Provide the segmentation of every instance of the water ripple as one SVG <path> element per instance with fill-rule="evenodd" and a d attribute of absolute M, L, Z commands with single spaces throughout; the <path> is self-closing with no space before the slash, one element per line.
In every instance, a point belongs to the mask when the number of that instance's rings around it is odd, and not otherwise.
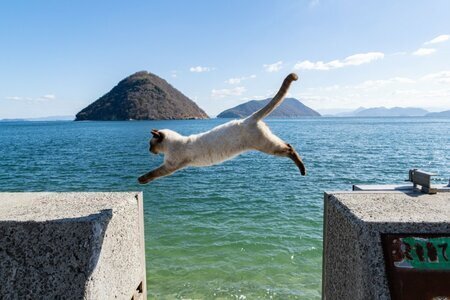
<path fill-rule="evenodd" d="M 146 239 L 147 273 L 149 298 L 166 299 L 320 299 L 321 276 L 323 190 L 349 190 L 354 183 L 400 183 L 405 179 L 409 168 L 418 167 L 441 174 L 437 180 L 445 183 L 450 173 L 450 119 L 436 118 L 308 118 L 299 120 L 271 120 L 267 122 L 274 133 L 293 145 L 302 156 L 308 169 L 308 176 L 302 177 L 293 163 L 286 159 L 268 156 L 255 152 L 246 153 L 221 165 L 205 168 L 189 168 L 145 186 L 138 185 L 135 178 L 162 163 L 162 156 L 152 156 L 147 153 L 149 130 L 153 128 L 168 128 L 187 134 L 207 130 L 227 120 L 158 121 L 152 122 L 22 122 L 0 123 L 0 191 L 110 191 L 143 190 Z"/>

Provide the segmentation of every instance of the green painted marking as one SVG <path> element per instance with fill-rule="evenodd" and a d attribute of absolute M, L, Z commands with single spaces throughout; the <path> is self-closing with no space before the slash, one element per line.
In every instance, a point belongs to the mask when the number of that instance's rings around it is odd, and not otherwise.
<path fill-rule="evenodd" d="M 405 256 L 404 260 L 411 264 L 414 269 L 441 270 L 450 270 L 450 237 L 423 238 L 417 237 L 407 237 L 401 238 L 402 244 L 409 244 L 411 246 L 411 250 L 408 252 L 412 258 L 412 260 Z M 433 255 L 432 254 L 433 250 L 427 248 L 427 243 L 431 243 L 432 247 L 430 247 L 435 249 L 437 258 L 435 261 L 431 261 L 429 257 Z M 423 250 L 423 261 L 420 260 L 417 250 L 421 246 Z M 402 245 L 402 249 L 404 254 L 406 254 L 406 247 Z"/>

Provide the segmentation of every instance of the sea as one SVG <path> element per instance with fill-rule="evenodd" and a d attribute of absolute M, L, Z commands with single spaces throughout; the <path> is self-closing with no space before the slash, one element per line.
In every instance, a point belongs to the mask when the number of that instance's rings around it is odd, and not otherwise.
<path fill-rule="evenodd" d="M 435 183 L 447 183 L 450 176 L 450 118 L 405 117 L 401 118 L 323 118 L 269 119 L 265 121 L 274 133 L 293 146 L 302 157 L 308 171 L 307 176 L 301 176 L 295 164 L 287 158 L 274 157 L 256 152 L 248 152 L 219 165 L 201 168 L 188 168 L 146 185 L 139 185 L 136 178 L 162 163 L 164 157 L 148 153 L 148 143 L 151 129 L 171 129 L 185 135 L 201 132 L 228 121 L 224 119 L 169 121 L 87 122 L 58 121 L 46 122 L 0 122 L 0 192 L 45 191 L 144 191 L 144 208 L 148 299 L 319 299 L 321 295 L 323 218 L 323 195 L 325 191 L 351 190 L 353 184 L 383 184 L 404 183 L 410 168 L 417 168 L 438 173 Z"/>

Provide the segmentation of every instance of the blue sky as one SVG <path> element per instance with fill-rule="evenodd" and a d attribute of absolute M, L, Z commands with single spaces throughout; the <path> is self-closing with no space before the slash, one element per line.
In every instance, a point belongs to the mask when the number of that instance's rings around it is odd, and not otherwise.
<path fill-rule="evenodd" d="M 3 1 L 0 5 L 0 118 L 31 117 L 58 115 L 73 115 L 108 91 L 123 78 L 137 71 L 146 70 L 159 75 L 196 102 L 212 116 L 227 108 L 249 100 L 271 97 L 289 72 L 296 71 L 300 77 L 291 90 L 290 95 L 300 99 L 307 105 L 324 113 L 352 109 L 361 106 L 419 106 L 434 111 L 450 109 L 450 1 L 247 1 Z"/>

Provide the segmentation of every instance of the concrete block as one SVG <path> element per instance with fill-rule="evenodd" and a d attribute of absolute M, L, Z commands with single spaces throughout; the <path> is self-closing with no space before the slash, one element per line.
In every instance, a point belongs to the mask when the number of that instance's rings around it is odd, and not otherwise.
<path fill-rule="evenodd" d="M 118 193 L 0 193 L 0 299 L 133 299 L 146 294 L 143 212 L 142 194 L 134 192 Z"/>
<path fill-rule="evenodd" d="M 397 191 L 362 192 L 339 192 L 325 193 L 324 222 L 323 294 L 323 299 L 391 299 L 386 270 L 382 244 L 382 235 L 411 233 L 418 234 L 450 234 L 450 193 L 440 193 L 433 195 L 429 195 L 418 193 L 405 193 Z"/>

